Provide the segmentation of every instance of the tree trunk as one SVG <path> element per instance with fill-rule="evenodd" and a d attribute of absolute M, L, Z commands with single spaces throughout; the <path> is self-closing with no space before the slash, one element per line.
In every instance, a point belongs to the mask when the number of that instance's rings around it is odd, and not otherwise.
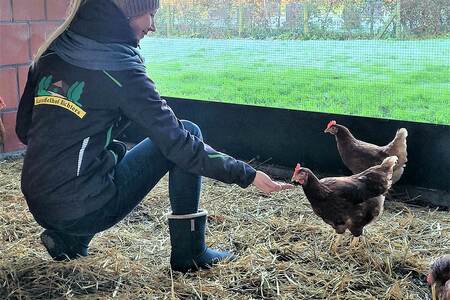
<path fill-rule="evenodd" d="M 195 34 L 197 30 L 196 31 L 197 23 L 197 18 L 198 17 L 194 16 L 192 18 L 191 29 L 191 33 L 194 35 Z M 197 8 L 196 5 L 195 0 L 192 0 L 192 9 L 194 12 L 195 13 Z"/>
<path fill-rule="evenodd" d="M 243 3 L 240 3 L 239 8 L 238 25 L 238 33 L 239 37 L 241 37 L 244 30 L 244 7 Z"/>
<path fill-rule="evenodd" d="M 396 37 L 399 38 L 402 36 L 401 19 L 401 0 L 397 0 L 396 7 L 396 23 L 395 21 L 396 27 Z"/>
<path fill-rule="evenodd" d="M 173 5 L 169 5 L 168 8 L 168 12 L 167 29 L 167 35 L 168 37 L 172 35 L 175 25 L 174 26 L 175 14 L 175 8 Z"/>
<path fill-rule="evenodd" d="M 267 4 L 267 0 L 263 0 L 263 12 L 264 24 L 266 28 L 267 28 L 269 24 L 268 19 Z"/>
<path fill-rule="evenodd" d="M 277 28 L 280 28 L 281 26 L 281 0 L 279 0 L 278 3 L 278 9 L 277 24 Z"/>
<path fill-rule="evenodd" d="M 171 7 L 172 6 L 168 5 L 167 10 L 166 28 L 166 31 L 167 37 L 170 37 L 171 33 Z"/>
<path fill-rule="evenodd" d="M 332 6 L 332 1 L 329 1 L 327 11 L 324 18 L 322 19 L 321 30 L 324 32 L 327 28 L 327 24 L 329 16 L 330 12 L 331 14 Z"/>
<path fill-rule="evenodd" d="M 303 7 L 303 24 L 304 30 L 303 30 L 305 35 L 309 34 L 309 1 L 305 1 Z"/>
<path fill-rule="evenodd" d="M 373 1 L 370 1 L 370 35 L 373 39 L 374 35 L 374 23 L 375 5 L 375 1 L 371 0 Z"/>

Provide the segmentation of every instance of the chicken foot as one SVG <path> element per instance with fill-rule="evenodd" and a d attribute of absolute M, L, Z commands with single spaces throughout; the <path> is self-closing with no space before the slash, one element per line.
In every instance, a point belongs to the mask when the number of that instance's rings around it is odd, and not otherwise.
<path fill-rule="evenodd" d="M 360 244 L 365 242 L 365 240 L 364 236 L 359 236 L 361 237 L 353 237 L 353 238 L 350 245 L 351 248 L 357 248 Z"/>
<path fill-rule="evenodd" d="M 432 293 L 432 298 L 430 299 L 434 300 L 438 300 L 437 294 L 436 291 L 436 283 L 433 283 L 431 287 Z"/>
<path fill-rule="evenodd" d="M 344 234 L 337 234 L 337 236 L 335 236 L 334 240 L 331 245 L 330 249 L 335 253 L 337 253 L 337 248 L 341 245 L 343 238 Z"/>

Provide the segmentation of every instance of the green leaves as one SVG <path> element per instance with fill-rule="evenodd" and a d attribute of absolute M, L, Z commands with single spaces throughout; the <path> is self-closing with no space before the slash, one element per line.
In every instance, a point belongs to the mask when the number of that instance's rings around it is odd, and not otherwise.
<path fill-rule="evenodd" d="M 77 81 L 70 87 L 67 93 L 67 98 L 71 101 L 78 105 L 78 106 L 82 107 L 82 105 L 79 101 L 85 85 L 85 82 L 83 81 L 81 82 Z"/>
<path fill-rule="evenodd" d="M 77 81 L 68 89 L 67 93 L 66 98 L 80 107 L 84 106 L 79 102 L 79 101 L 83 92 L 83 90 L 85 86 L 85 82 L 83 81 Z M 53 75 L 48 75 L 50 76 L 44 76 L 40 81 L 38 85 L 37 97 L 38 96 L 49 96 L 53 95 L 50 90 L 50 84 L 51 86 L 53 79 Z M 55 94 L 58 91 L 54 90 Z"/>
<path fill-rule="evenodd" d="M 44 76 L 39 83 L 37 95 L 40 96 L 50 96 L 51 94 L 48 90 L 51 83 L 52 83 L 53 77 L 52 75 L 48 76 Z"/>

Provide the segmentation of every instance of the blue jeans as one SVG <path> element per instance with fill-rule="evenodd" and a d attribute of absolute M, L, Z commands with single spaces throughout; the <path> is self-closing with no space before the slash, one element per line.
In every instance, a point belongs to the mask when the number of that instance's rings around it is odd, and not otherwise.
<path fill-rule="evenodd" d="M 110 201 L 100 209 L 76 220 L 60 222 L 52 222 L 52 224 L 44 224 L 47 229 L 51 229 L 66 235 L 76 236 L 90 240 L 97 233 L 105 230 L 116 224 L 124 218 L 136 207 L 167 172 L 169 172 L 169 195 L 171 207 L 174 214 L 189 214 L 198 212 L 201 183 L 201 177 L 187 172 L 179 168 L 167 159 L 153 142 L 147 138 L 131 149 L 117 165 L 115 169 L 115 182 L 118 192 L 115 198 Z M 202 139 L 200 128 L 192 122 L 183 120 L 182 123 L 185 129 L 198 138 Z"/>

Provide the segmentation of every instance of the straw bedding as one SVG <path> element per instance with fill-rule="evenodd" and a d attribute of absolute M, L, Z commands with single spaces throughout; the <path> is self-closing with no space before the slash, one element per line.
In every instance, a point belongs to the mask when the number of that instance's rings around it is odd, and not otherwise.
<path fill-rule="evenodd" d="M 300 188 L 268 196 L 260 193 L 254 188 L 244 189 L 205 179 L 202 195 L 202 206 L 210 212 L 207 242 L 212 247 L 231 250 L 240 255 L 237 261 L 224 263 L 213 269 L 185 275 L 171 272 L 169 266 L 170 246 L 166 219 L 164 215 L 168 210 L 167 178 L 163 179 L 138 208 L 118 225 L 96 236 L 91 245 L 89 257 L 67 262 L 53 262 L 37 238 L 42 230 L 34 221 L 20 192 L 20 180 L 21 160 L 0 161 L 0 299 L 47 299 L 64 298 L 87 299 L 353 299 L 430 299 L 430 290 L 425 281 L 425 276 L 432 259 L 449 252 L 450 238 L 450 212 L 411 206 L 398 202 L 386 202 L 384 215 L 377 223 L 367 226 L 365 232 L 365 242 L 354 248 L 349 247 L 350 235 L 347 235 L 336 255 L 329 249 L 334 236 L 333 230 L 314 215 Z"/>

